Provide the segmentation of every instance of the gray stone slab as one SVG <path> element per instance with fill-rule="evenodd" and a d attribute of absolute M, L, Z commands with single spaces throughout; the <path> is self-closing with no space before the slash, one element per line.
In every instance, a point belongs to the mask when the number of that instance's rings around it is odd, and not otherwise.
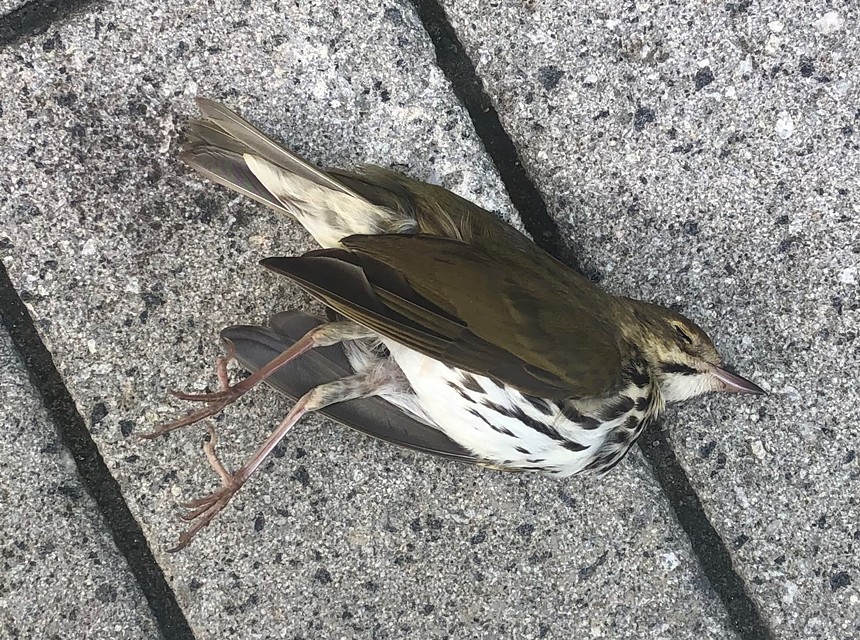
<path fill-rule="evenodd" d="M 144 597 L 124 559 L 117 550 L 92 499 L 87 495 L 78 476 L 71 456 L 62 444 L 5 331 L 0 329 L 0 500 L 3 506 L 0 518 L 0 638 L 88 638 L 149 639 L 160 637 Z"/>
<path fill-rule="evenodd" d="M 27 2 L 27 0 L 0 0 L 0 16 L 4 16 L 9 13 L 19 8 L 24 6 Z"/>
<path fill-rule="evenodd" d="M 677 306 L 709 330 L 726 359 L 772 392 L 768 399 L 713 397 L 672 410 L 665 420 L 683 463 L 770 625 L 783 638 L 852 638 L 860 636 L 860 508 L 857 497 L 860 397 L 858 390 L 858 269 L 860 142 L 860 36 L 856 4 L 820 5 L 790 1 L 768 9 L 766 3 L 567 3 L 507 0 L 480 5 L 464 0 L 443 2 L 517 145 L 566 237 L 575 239 L 587 264 L 602 275 L 602 285 L 616 292 Z"/>
<path fill-rule="evenodd" d="M 222 98 L 314 160 L 336 166 L 371 161 L 440 183 L 509 217 L 512 208 L 464 112 L 434 64 L 433 49 L 407 5 L 317 2 L 272 6 L 198 2 L 151 10 L 151 3 L 133 2 L 102 7 L 0 55 L 6 171 L 1 175 L 3 261 L 29 305 L 95 439 L 146 532 L 194 628 L 205 637 L 496 637 L 727 638 L 733 635 L 660 491 L 638 455 L 633 455 L 607 480 L 553 480 L 488 472 L 399 451 L 318 419 L 308 419 L 220 517 L 183 554 L 165 554 L 179 532 L 177 501 L 209 492 L 217 483 L 200 450 L 204 431 L 200 426 L 151 443 L 135 437 L 187 407 L 168 399 L 166 387 L 202 388 L 211 382 L 219 328 L 238 322 L 259 322 L 282 308 L 309 308 L 309 300 L 256 266 L 260 258 L 278 253 L 297 254 L 313 246 L 300 227 L 200 180 L 177 162 L 179 132 L 196 94 Z M 289 405 L 263 390 L 228 411 L 219 424 L 223 457 L 231 467 L 241 464 Z"/>

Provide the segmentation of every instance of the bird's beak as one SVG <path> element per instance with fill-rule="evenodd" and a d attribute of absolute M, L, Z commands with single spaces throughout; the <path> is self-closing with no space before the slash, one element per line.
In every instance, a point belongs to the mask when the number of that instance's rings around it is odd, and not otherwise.
<path fill-rule="evenodd" d="M 724 386 L 723 391 L 736 393 L 766 395 L 765 391 L 753 382 L 720 367 L 713 367 L 711 372 Z"/>

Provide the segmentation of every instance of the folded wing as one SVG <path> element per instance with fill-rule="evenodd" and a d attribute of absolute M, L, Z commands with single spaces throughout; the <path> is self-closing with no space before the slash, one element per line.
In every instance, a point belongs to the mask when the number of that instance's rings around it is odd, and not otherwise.
<path fill-rule="evenodd" d="M 423 235 L 350 236 L 341 241 L 346 248 L 316 251 L 297 258 L 268 258 L 261 264 L 291 279 L 336 311 L 392 340 L 458 368 L 485 375 L 530 395 L 553 399 L 594 396 L 613 391 L 621 384 L 620 341 L 604 314 L 612 302 L 609 296 L 541 251 L 519 251 L 502 242 L 498 251 L 491 242 L 473 246 L 459 241 Z"/>

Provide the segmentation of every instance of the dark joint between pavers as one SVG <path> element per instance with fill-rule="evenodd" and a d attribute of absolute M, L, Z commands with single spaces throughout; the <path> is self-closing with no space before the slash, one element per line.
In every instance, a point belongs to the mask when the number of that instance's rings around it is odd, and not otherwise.
<path fill-rule="evenodd" d="M 477 133 L 494 163 L 527 230 L 539 246 L 578 271 L 582 270 L 562 238 L 557 225 L 549 214 L 544 200 L 522 165 L 515 145 L 503 127 L 471 59 L 466 52 L 438 0 L 411 0 L 434 45 L 439 66 L 451 84 L 454 92 L 468 111 Z M 657 426 L 651 428 L 639 441 L 640 448 L 654 470 L 654 474 L 671 505 L 679 523 L 687 534 L 704 573 L 723 604 L 731 621 L 740 637 L 746 640 L 764 640 L 772 636 L 742 580 L 733 567 L 731 557 L 724 543 L 706 515 L 700 500 L 667 440 L 666 433 Z"/>
<path fill-rule="evenodd" d="M 43 33 L 49 29 L 52 25 L 70 16 L 84 11 L 92 5 L 104 4 L 104 0 L 32 0 L 0 17 L 0 47 L 6 46 L 35 35 Z"/>
<path fill-rule="evenodd" d="M 450 82 L 454 93 L 468 111 L 476 132 L 494 163 L 505 186 L 512 203 L 518 212 L 527 231 L 540 246 L 578 271 L 584 272 L 575 255 L 562 238 L 557 225 L 548 213 L 545 201 L 522 165 L 515 145 L 502 126 L 497 112 L 483 86 L 472 61 L 466 53 L 440 4 L 435 0 L 412 0 L 417 12 L 434 45 L 438 64 Z"/>
<path fill-rule="evenodd" d="M 124 500 L 117 482 L 108 469 L 51 356 L 41 339 L 25 305 L 12 284 L 4 265 L 0 261 L 0 318 L 27 370 L 32 384 L 38 390 L 63 443 L 72 454 L 83 484 L 99 509 L 119 551 L 125 558 L 144 594 L 164 638 L 180 640 L 192 640 L 194 635 L 160 567 L 152 554 L 142 530 Z"/>
<path fill-rule="evenodd" d="M 740 637 L 751 640 L 767 640 L 774 636 L 761 617 L 754 602 L 747 592 L 743 581 L 733 567 L 731 556 L 724 542 L 707 517 L 698 496 L 693 489 L 668 440 L 667 433 L 658 425 L 652 425 L 640 439 L 640 447 L 675 511 L 677 519 L 690 538 L 692 548 L 713 588 L 722 601 Z"/>

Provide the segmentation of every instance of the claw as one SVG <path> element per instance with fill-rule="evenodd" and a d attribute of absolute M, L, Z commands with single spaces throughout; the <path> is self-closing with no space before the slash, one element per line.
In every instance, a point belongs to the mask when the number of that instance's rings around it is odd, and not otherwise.
<path fill-rule="evenodd" d="M 227 348 L 227 353 L 223 356 L 218 357 L 216 361 L 216 373 L 219 383 L 219 391 L 211 393 L 195 394 L 169 389 L 168 393 L 179 399 L 188 401 L 211 402 L 228 399 L 238 396 L 234 390 L 235 386 L 230 386 L 229 375 L 227 369 L 230 362 L 235 360 L 236 349 L 233 341 L 225 340 Z"/>
<path fill-rule="evenodd" d="M 201 521 L 196 524 L 185 531 L 180 535 L 178 544 L 167 551 L 170 553 L 175 553 L 185 548 L 191 541 L 196 534 L 205 526 L 210 522 L 206 521 Z"/>
<path fill-rule="evenodd" d="M 202 515 L 212 506 L 210 503 L 209 497 L 206 498 L 180 503 L 181 508 L 192 509 L 194 510 L 179 515 L 180 519 L 186 522 L 190 522 L 195 520 Z M 193 507 L 198 504 L 197 508 Z"/>
<path fill-rule="evenodd" d="M 190 511 L 187 513 L 181 514 L 179 517 L 183 519 L 192 519 L 196 518 L 195 512 L 200 511 L 199 515 L 211 506 L 212 502 L 212 493 L 204 497 L 186 501 L 179 503 L 179 506 Z"/>
<path fill-rule="evenodd" d="M 209 439 L 203 446 L 207 459 L 222 481 L 222 487 L 204 497 L 180 503 L 181 508 L 191 510 L 186 513 L 180 514 L 180 519 L 186 522 L 190 522 L 201 519 L 180 535 L 179 543 L 169 551 L 174 552 L 185 547 L 200 530 L 211 522 L 214 518 L 229 502 L 234 494 L 240 489 L 245 481 L 238 476 L 230 473 L 218 458 L 215 450 L 218 439 L 217 434 L 213 426 L 207 422 Z"/>
<path fill-rule="evenodd" d="M 235 344 L 226 340 L 228 353 L 217 360 L 217 375 L 221 389 L 217 392 L 209 394 L 191 394 L 171 390 L 172 395 L 185 400 L 207 402 L 208 406 L 160 427 L 153 432 L 141 437 L 150 439 L 171 431 L 194 423 L 204 418 L 214 415 L 246 393 L 281 367 L 320 344 L 331 344 L 344 339 L 344 328 L 338 323 L 332 323 L 311 330 L 273 360 L 240 382 L 230 385 L 227 369 L 229 362 L 235 358 Z M 345 322 L 353 331 L 355 326 Z"/>
<path fill-rule="evenodd" d="M 196 507 L 193 511 L 180 515 L 180 519 L 187 522 L 198 520 L 192 526 L 181 534 L 177 545 L 168 551 L 175 552 L 187 546 L 197 533 L 211 522 L 214 518 L 229 502 L 244 482 L 234 479 L 229 485 L 220 488 L 211 494 L 202 498 L 187 502 L 181 505 L 186 508 Z"/>
<path fill-rule="evenodd" d="M 198 394 L 169 389 L 168 393 L 183 401 L 204 402 L 208 405 L 183 417 L 160 426 L 152 432 L 139 436 L 145 439 L 152 439 L 169 432 L 195 423 L 205 418 L 215 415 L 247 392 L 253 385 L 238 383 L 231 386 L 227 369 L 230 362 L 235 359 L 235 346 L 230 340 L 226 341 L 227 349 L 227 354 L 218 358 L 216 362 L 216 371 L 220 388 L 218 392 Z"/>
<path fill-rule="evenodd" d="M 228 400 L 222 400 L 209 405 L 178 419 L 162 425 L 152 432 L 139 435 L 144 439 L 153 439 L 157 437 L 188 425 L 193 424 L 203 419 L 214 415 L 218 413 L 231 402 Z"/>

